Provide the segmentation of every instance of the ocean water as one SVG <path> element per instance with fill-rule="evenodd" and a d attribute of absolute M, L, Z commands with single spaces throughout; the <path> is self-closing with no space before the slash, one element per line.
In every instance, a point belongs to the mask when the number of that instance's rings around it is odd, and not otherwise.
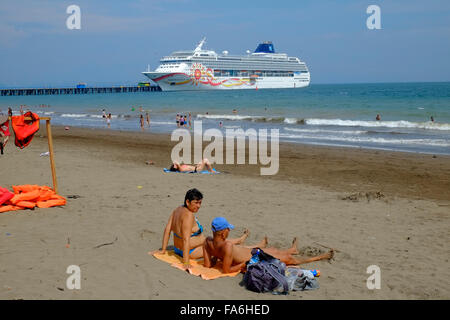
<path fill-rule="evenodd" d="M 192 122 L 202 120 L 202 129 L 217 128 L 225 133 L 227 129 L 279 129 L 280 141 L 320 145 L 355 147 L 450 155 L 450 83 L 386 83 L 384 84 L 355 84 L 313 85 L 300 89 L 264 89 L 254 90 L 161 92 L 42 96 L 0 97 L 0 110 L 5 113 L 9 106 L 18 114 L 20 104 L 42 116 L 50 116 L 53 124 L 70 126 L 106 128 L 106 122 L 102 117 L 102 110 L 112 114 L 111 129 L 140 131 L 139 116 L 149 111 L 151 119 L 146 131 L 171 133 L 177 127 L 175 121 L 176 114 L 192 115 Z M 382 117 L 379 121 L 375 120 L 377 113 Z M 429 121 L 432 115 L 434 122 Z"/>

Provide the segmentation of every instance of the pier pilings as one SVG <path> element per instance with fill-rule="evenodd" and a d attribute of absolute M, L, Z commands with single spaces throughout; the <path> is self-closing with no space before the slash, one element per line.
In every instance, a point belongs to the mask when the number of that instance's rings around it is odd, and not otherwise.
<path fill-rule="evenodd" d="M 146 92 L 162 91 L 160 90 L 162 89 L 158 86 L 122 86 L 118 87 L 96 87 L 74 88 L 22 88 L 0 89 L 0 96 L 19 96 L 42 95 L 56 95 L 79 94 L 123 93 Z"/>

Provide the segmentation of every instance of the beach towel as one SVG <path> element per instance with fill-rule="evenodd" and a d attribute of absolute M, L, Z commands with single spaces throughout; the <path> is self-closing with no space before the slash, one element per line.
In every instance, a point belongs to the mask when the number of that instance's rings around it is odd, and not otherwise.
<path fill-rule="evenodd" d="M 198 171 L 199 172 L 191 171 L 180 172 L 178 171 L 170 171 L 169 169 L 165 168 L 164 167 L 164 172 L 168 173 L 172 172 L 177 173 L 197 173 L 206 174 L 210 174 L 221 173 L 217 171 L 217 170 L 213 168 L 213 172 L 209 172 L 208 170 Z"/>
<path fill-rule="evenodd" d="M 215 279 L 221 277 L 233 277 L 239 274 L 239 271 L 232 273 L 224 273 L 220 270 L 222 265 L 220 261 L 212 268 L 207 268 L 203 266 L 203 259 L 194 260 L 190 258 L 190 262 L 192 267 L 188 272 L 193 275 L 198 276 L 205 280 L 210 280 Z M 183 262 L 181 257 L 175 254 L 173 250 L 169 250 L 164 253 L 165 254 L 157 253 L 152 254 L 150 251 L 149 254 L 162 261 L 169 263 L 173 267 L 183 270 Z"/>

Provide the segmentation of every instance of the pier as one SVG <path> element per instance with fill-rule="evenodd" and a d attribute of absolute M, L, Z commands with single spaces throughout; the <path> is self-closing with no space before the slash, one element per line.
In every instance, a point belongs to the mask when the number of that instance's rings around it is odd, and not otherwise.
<path fill-rule="evenodd" d="M 144 92 L 148 92 L 161 91 L 161 88 L 158 86 L 119 86 L 117 87 L 95 87 L 73 88 L 20 88 L 4 89 L 0 89 L 0 96 L 14 96 L 47 95 L 55 95 L 78 94 L 90 94 L 113 93 L 127 93 Z"/>

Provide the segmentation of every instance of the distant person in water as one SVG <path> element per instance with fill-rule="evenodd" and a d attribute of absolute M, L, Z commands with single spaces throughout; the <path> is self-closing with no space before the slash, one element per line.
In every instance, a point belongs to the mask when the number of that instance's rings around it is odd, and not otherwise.
<path fill-rule="evenodd" d="M 150 116 L 148 110 L 146 113 L 146 121 L 148 126 L 150 126 Z"/>
<path fill-rule="evenodd" d="M 434 117 L 432 115 L 430 118 L 430 121 L 434 123 Z"/>
<path fill-rule="evenodd" d="M 196 165 L 182 164 L 181 164 L 176 161 L 174 161 L 170 168 L 170 171 L 179 172 L 192 172 L 196 173 L 202 171 L 206 168 L 209 172 L 213 172 L 213 169 L 208 159 L 205 158 L 197 164 Z"/>
<path fill-rule="evenodd" d="M 382 120 L 381 119 L 381 118 L 380 114 L 377 114 L 376 119 L 378 121 Z"/>
<path fill-rule="evenodd" d="M 106 118 L 107 126 L 109 129 L 111 125 L 111 122 L 112 116 L 110 112 Z"/>
<path fill-rule="evenodd" d="M 8 111 L 8 116 L 12 116 L 13 114 L 12 110 L 9 106 Z"/>
<path fill-rule="evenodd" d="M 144 118 L 142 114 L 140 116 L 140 122 L 141 130 L 144 131 Z"/>

